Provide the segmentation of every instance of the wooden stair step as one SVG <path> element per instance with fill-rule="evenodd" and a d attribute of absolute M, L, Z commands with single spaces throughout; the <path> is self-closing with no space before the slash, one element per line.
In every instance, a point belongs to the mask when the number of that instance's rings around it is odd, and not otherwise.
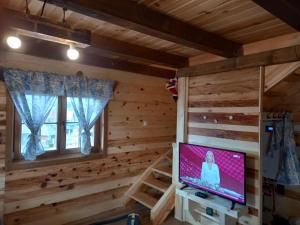
<path fill-rule="evenodd" d="M 163 175 L 170 177 L 172 177 L 172 168 L 168 166 L 159 166 L 155 168 L 152 168 L 152 170 Z"/>
<path fill-rule="evenodd" d="M 171 156 L 167 155 L 164 157 L 170 162 L 174 161 L 173 160 Z"/>
<path fill-rule="evenodd" d="M 150 209 L 152 209 L 154 207 L 158 200 L 150 195 L 146 193 L 142 192 L 137 192 L 130 196 L 130 197 L 136 201 L 140 203 Z"/>
<path fill-rule="evenodd" d="M 150 177 L 143 181 L 144 184 L 164 193 L 169 188 L 170 184 L 167 183 L 157 179 Z"/>

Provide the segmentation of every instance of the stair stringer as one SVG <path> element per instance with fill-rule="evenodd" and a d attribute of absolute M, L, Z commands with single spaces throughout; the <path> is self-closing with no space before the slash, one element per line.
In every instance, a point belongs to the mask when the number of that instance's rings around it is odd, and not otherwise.
<path fill-rule="evenodd" d="M 162 223 L 163 223 L 167 216 L 168 216 L 175 206 L 175 185 L 173 184 L 171 184 L 167 191 L 164 193 L 154 207 L 152 208 L 150 217 L 153 224 L 154 225 L 158 225 Z"/>
<path fill-rule="evenodd" d="M 131 197 L 130 196 L 139 190 L 139 189 L 143 184 L 143 180 L 147 178 L 153 171 L 152 169 L 165 159 L 165 157 L 171 152 L 169 151 L 168 151 L 162 155 L 151 165 L 143 172 L 140 176 L 132 185 L 127 191 L 125 194 L 125 198 L 124 203 L 125 207 L 128 204 L 131 199 Z"/>

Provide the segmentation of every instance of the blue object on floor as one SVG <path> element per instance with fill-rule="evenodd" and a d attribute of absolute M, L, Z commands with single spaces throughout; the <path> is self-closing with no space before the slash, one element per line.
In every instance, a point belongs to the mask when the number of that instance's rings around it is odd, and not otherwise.
<path fill-rule="evenodd" d="M 101 225 L 110 224 L 120 221 L 128 219 L 127 220 L 127 225 L 141 225 L 140 218 L 141 217 L 137 214 L 133 213 L 132 214 L 120 216 L 115 218 L 109 219 L 95 223 L 89 225 Z M 124 224 L 125 225 L 125 221 Z"/>
<path fill-rule="evenodd" d="M 137 214 L 133 213 L 128 215 L 127 225 L 141 225 L 140 218 L 141 217 Z"/>

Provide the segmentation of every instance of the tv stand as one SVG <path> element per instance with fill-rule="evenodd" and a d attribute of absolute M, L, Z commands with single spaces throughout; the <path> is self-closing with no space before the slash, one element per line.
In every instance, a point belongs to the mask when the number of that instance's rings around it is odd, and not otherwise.
<path fill-rule="evenodd" d="M 176 201 L 181 201 L 182 208 L 178 209 L 174 209 L 177 210 L 176 219 L 185 222 L 195 225 L 206 225 L 210 224 L 229 225 L 236 225 L 238 221 L 239 217 L 247 213 L 247 209 L 244 205 L 236 204 L 231 201 L 209 193 L 206 199 L 200 198 L 195 195 L 199 190 L 194 189 L 190 189 L 184 190 L 176 189 Z M 206 214 L 206 208 L 210 207 L 214 213 L 211 215 Z"/>
<path fill-rule="evenodd" d="M 184 184 L 184 186 L 180 188 L 180 190 L 184 190 L 186 188 L 190 186 L 186 184 Z"/>
<path fill-rule="evenodd" d="M 236 202 L 232 201 L 231 208 L 229 209 L 233 210 L 234 210 L 234 209 Z"/>

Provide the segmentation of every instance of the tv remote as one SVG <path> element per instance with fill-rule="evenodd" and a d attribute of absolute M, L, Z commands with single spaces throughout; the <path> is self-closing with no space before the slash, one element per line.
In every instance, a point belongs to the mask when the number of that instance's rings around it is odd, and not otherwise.
<path fill-rule="evenodd" d="M 204 199 L 208 197 L 208 195 L 202 192 L 197 192 L 194 194 L 198 197 L 204 198 Z"/>

